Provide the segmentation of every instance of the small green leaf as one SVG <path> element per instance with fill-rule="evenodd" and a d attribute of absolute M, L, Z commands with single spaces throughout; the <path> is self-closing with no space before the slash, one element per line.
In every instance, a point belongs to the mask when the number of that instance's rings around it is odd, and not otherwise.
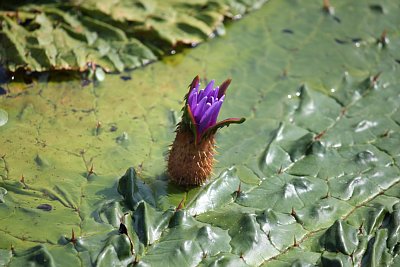
<path fill-rule="evenodd" d="M 153 244 L 157 240 L 159 239 L 162 233 L 168 225 L 170 219 L 174 213 L 171 209 L 164 212 L 157 211 L 151 206 L 145 202 L 140 202 L 137 207 L 132 216 L 133 217 L 134 225 L 135 230 L 141 242 L 146 246 Z"/>
<path fill-rule="evenodd" d="M 125 175 L 120 178 L 118 185 L 118 191 L 124 198 L 128 206 L 131 210 L 135 210 L 137 205 L 143 200 L 153 206 L 155 206 L 155 202 L 152 190 L 142 181 L 138 179 L 137 174 L 134 168 L 130 168 L 126 171 Z"/>

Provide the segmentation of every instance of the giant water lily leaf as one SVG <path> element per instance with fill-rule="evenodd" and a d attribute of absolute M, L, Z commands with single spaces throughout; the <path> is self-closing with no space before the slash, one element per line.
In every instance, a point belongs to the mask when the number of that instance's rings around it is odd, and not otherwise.
<path fill-rule="evenodd" d="M 120 71 L 139 67 L 155 60 L 167 51 L 173 49 L 180 44 L 195 45 L 205 40 L 214 34 L 218 29 L 222 33 L 224 18 L 240 16 L 250 10 L 260 7 L 266 0 L 248 1 L 230 1 L 222 2 L 203 0 L 187 3 L 183 1 L 119 1 L 69 1 L 61 4 L 47 3 L 49 4 L 6 3 L 0 4 L 0 18 L 1 26 L 0 37 L 3 43 L 0 52 L 3 61 L 12 72 L 20 68 L 35 71 L 62 70 L 84 70 L 94 65 L 99 65 L 107 71 Z"/>
<path fill-rule="evenodd" d="M 271 1 L 258 11 L 229 26 L 225 37 L 215 39 L 200 46 L 123 76 L 109 75 L 102 84 L 82 87 L 78 81 L 47 81 L 45 75 L 27 89 L 25 84 L 10 83 L 0 105 L 8 114 L 8 123 L 0 128 L 0 187 L 4 189 L 0 206 L 0 262 L 10 266 L 34 264 L 75 265 L 125 266 L 130 263 L 142 266 L 226 266 L 395 266 L 399 264 L 400 135 L 399 62 L 399 6 L 392 1 L 331 1 L 335 8 L 335 14 L 326 13 L 318 1 Z M 221 111 L 221 117 L 247 117 L 244 124 L 221 129 L 217 136 L 218 160 L 209 183 L 199 188 L 180 188 L 168 182 L 165 163 L 188 85 L 197 73 L 220 82 L 231 76 L 230 92 Z"/>

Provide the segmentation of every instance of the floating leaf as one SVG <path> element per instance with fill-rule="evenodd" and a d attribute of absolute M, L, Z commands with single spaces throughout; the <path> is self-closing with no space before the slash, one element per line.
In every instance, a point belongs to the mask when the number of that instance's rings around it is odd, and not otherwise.
<path fill-rule="evenodd" d="M 123 75 L 132 78 L 123 80 L 119 75 L 110 75 L 103 82 L 82 88 L 80 81 L 66 81 L 50 75 L 49 80 L 28 85 L 13 81 L 7 85 L 7 94 L 1 96 L 0 104 L 10 115 L 6 127 L 1 127 L 0 184 L 8 192 L 0 206 L 0 262 L 9 265 L 28 265 L 33 262 L 27 255 L 38 255 L 57 265 L 86 266 L 97 265 L 206 266 L 226 265 L 241 266 L 399 266 L 400 126 L 399 69 L 399 6 L 392 1 L 382 1 L 383 13 L 372 10 L 366 1 L 330 1 L 335 9 L 335 15 L 322 11 L 322 1 L 289 1 L 271 1 L 258 11 L 229 26 L 226 35 L 142 69 Z M 181 188 L 170 183 L 165 169 L 168 150 L 182 105 L 181 98 L 187 91 L 187 79 L 197 73 L 220 80 L 232 76 L 236 90 L 232 91 L 222 113 L 243 115 L 247 120 L 241 129 L 228 127 L 218 135 L 218 145 L 214 173 L 207 185 L 196 188 Z M 384 46 L 378 44 L 384 28 L 390 41 Z M 145 11 L 156 7 L 149 1 L 143 1 Z M 51 211 L 36 208 L 45 204 L 51 205 Z M 110 37 L 121 38 L 117 32 L 109 30 Z M 89 41 L 96 43 L 95 35 L 89 35 Z M 102 44 L 104 54 L 109 48 Z"/>
<path fill-rule="evenodd" d="M 136 68 L 154 61 L 162 55 L 180 45 L 197 45 L 212 36 L 217 29 L 223 27 L 224 17 L 240 16 L 249 11 L 260 7 L 267 0 L 245 1 L 224 1 L 220 3 L 215 1 L 207 0 L 188 3 L 182 0 L 176 1 L 144 1 L 140 0 L 132 2 L 121 0 L 111 2 L 90 0 L 88 1 L 71 1 L 63 3 L 29 4 L 16 2 L 0 4 L 0 20 L 2 24 L 2 30 L 0 36 L 4 43 L 0 53 L 9 70 L 14 71 L 20 68 L 32 71 L 65 70 L 87 70 L 92 64 L 99 65 L 107 72 Z M 97 80 L 102 81 L 101 69 L 97 68 L 95 73 Z"/>

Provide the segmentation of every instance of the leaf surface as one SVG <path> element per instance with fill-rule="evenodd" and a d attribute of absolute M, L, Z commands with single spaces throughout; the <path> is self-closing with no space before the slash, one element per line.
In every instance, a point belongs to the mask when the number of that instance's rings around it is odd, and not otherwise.
<path fill-rule="evenodd" d="M 395 266 L 399 263 L 400 127 L 399 74 L 399 7 L 392 1 L 375 2 L 371 1 L 335 1 L 335 15 L 328 15 L 317 2 L 271 1 L 258 11 L 229 26 L 226 35 L 132 73 L 126 73 L 131 80 L 110 74 L 101 84 L 82 87 L 79 81 L 55 81 L 44 74 L 27 89 L 25 83 L 11 82 L 5 96 L 1 96 L 0 105 L 8 114 L 8 122 L 0 128 L 1 137 L 0 171 L 3 202 L 0 206 L 0 257 L 7 265 L 40 264 L 42 259 L 57 265 L 126 265 L 133 263 L 142 266 L 178 265 L 183 266 L 325 266 L 340 265 Z M 218 153 L 213 175 L 207 185 L 197 188 L 181 188 L 169 183 L 165 168 L 165 159 L 173 139 L 188 82 L 198 73 L 221 82 L 231 76 L 233 80 L 219 118 L 246 117 L 246 123 L 221 129 L 217 136 Z M 385 28 L 390 42 L 383 46 L 380 37 Z"/>

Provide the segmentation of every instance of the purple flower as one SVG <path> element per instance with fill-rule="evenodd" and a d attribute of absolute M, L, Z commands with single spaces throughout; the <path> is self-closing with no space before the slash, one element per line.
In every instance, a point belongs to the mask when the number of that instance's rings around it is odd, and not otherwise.
<path fill-rule="evenodd" d="M 215 133 L 218 128 L 229 125 L 231 123 L 242 123 L 245 118 L 233 118 L 227 119 L 218 123 L 217 122 L 218 115 L 225 98 L 226 91 L 232 80 L 229 79 L 225 81 L 219 86 L 214 87 L 215 81 L 212 79 L 204 89 L 199 90 L 200 84 L 198 75 L 196 76 L 190 86 L 189 94 L 186 97 L 186 104 L 188 116 L 193 129 L 198 142 L 207 133 Z"/>
<path fill-rule="evenodd" d="M 183 112 L 182 119 L 177 126 L 175 139 L 171 147 L 168 159 L 168 173 L 172 181 L 180 185 L 189 186 L 203 184 L 211 176 L 214 162 L 215 146 L 215 135 L 218 129 L 233 123 L 239 124 L 245 121 L 245 118 L 229 118 L 217 123 L 217 118 L 225 98 L 226 91 L 231 82 L 230 78 L 218 86 L 214 87 L 214 79 L 204 89 L 200 89 L 200 79 L 197 75 L 189 86 L 189 91 L 184 98 L 185 104 L 182 110 Z"/>

